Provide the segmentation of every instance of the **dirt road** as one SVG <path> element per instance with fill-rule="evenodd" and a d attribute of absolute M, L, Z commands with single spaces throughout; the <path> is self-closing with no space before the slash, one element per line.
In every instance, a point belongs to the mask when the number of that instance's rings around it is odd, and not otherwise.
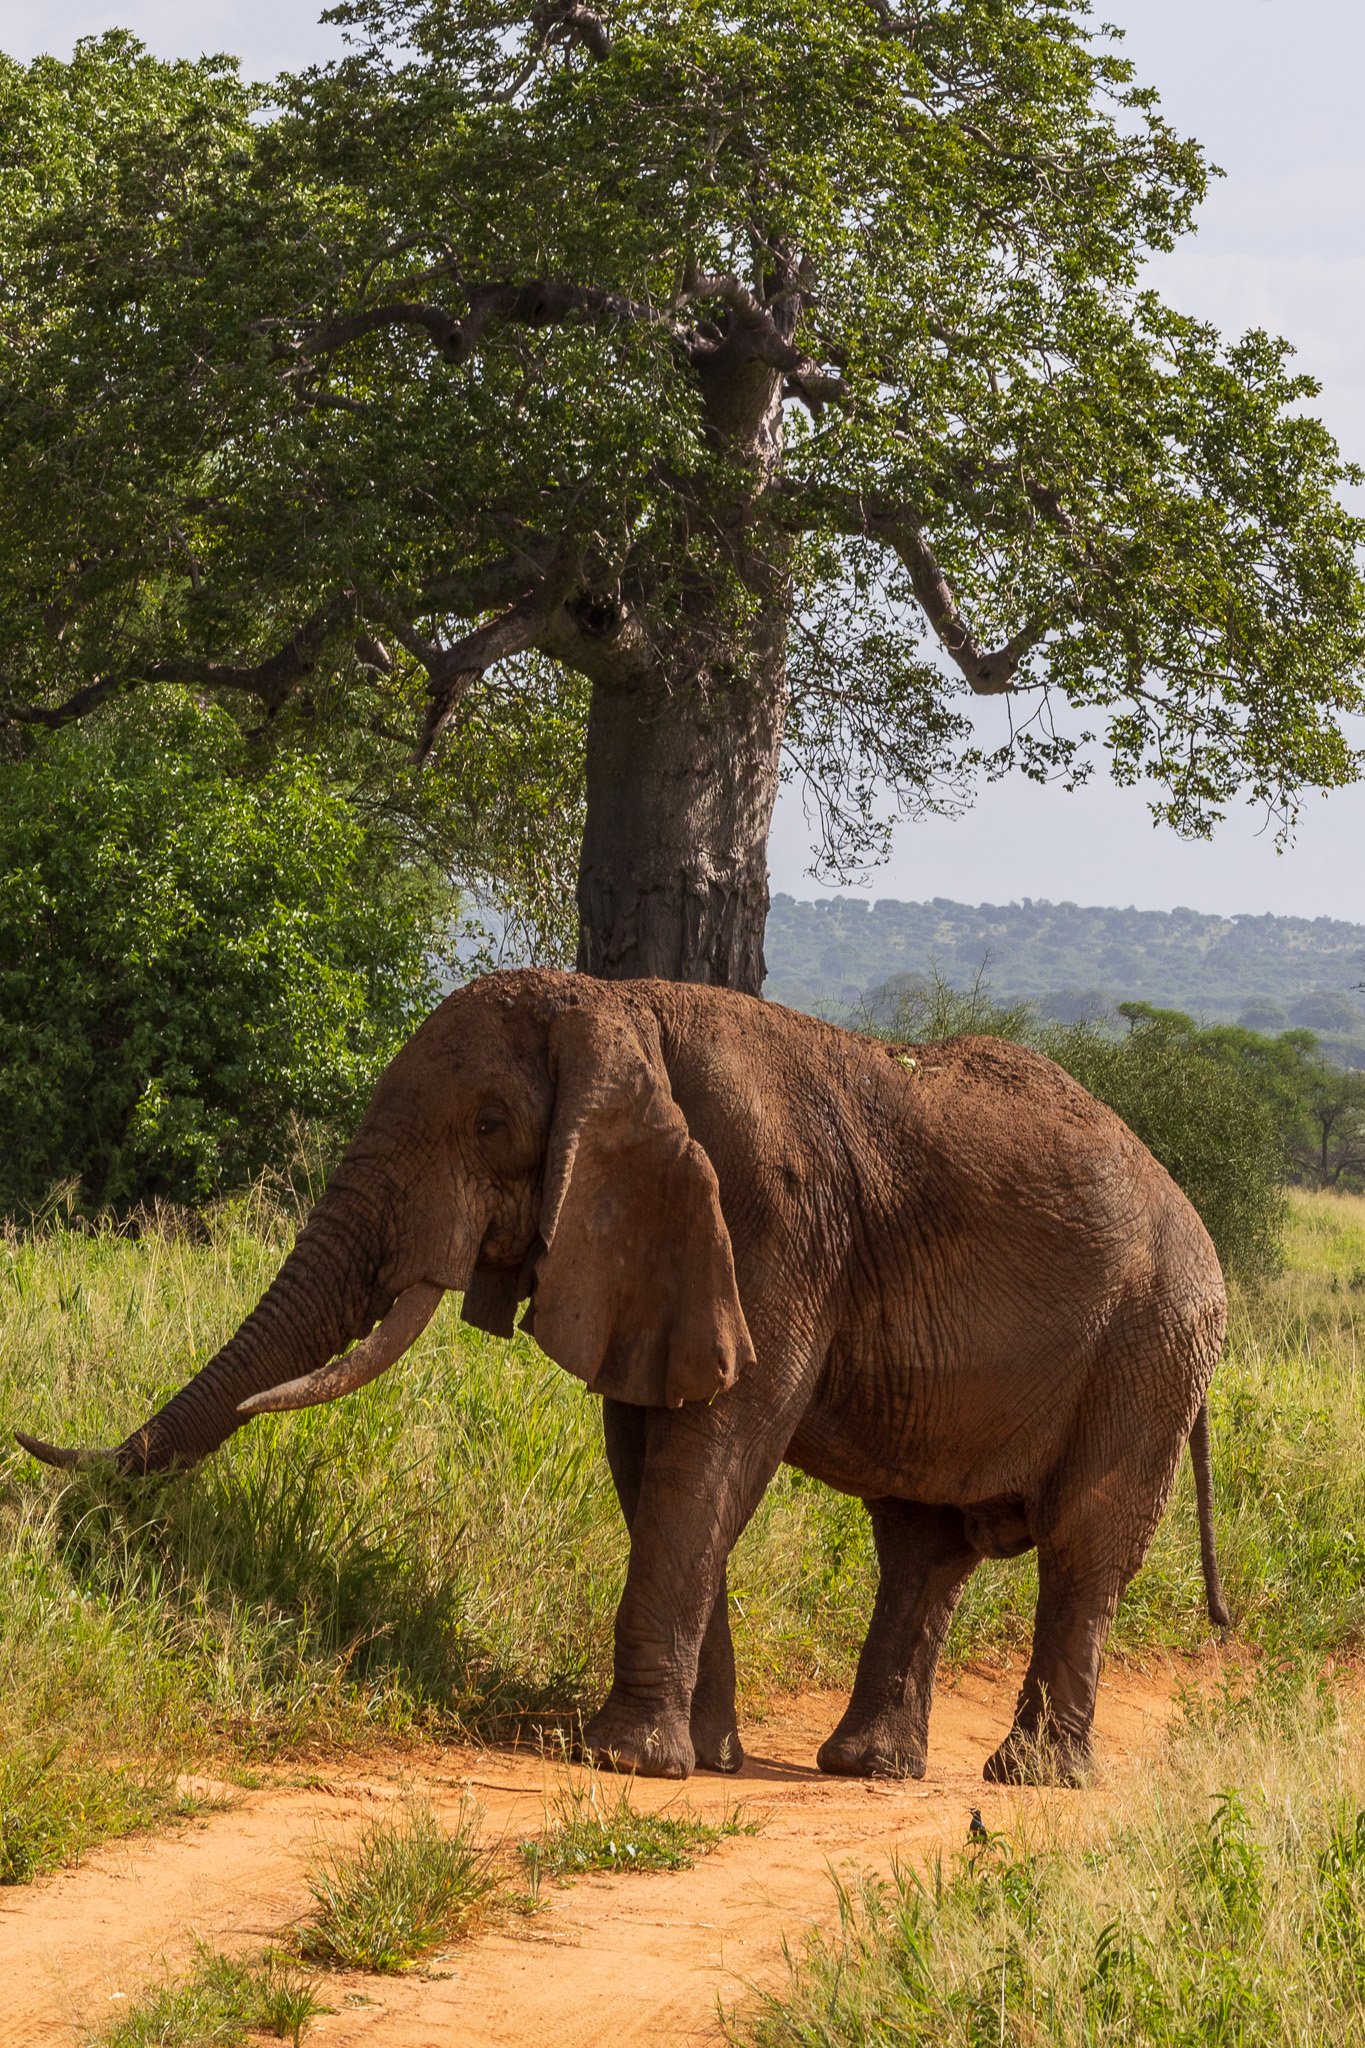
<path fill-rule="evenodd" d="M 841 1696 L 812 1694 L 779 1703 L 768 1719 L 745 1730 L 751 1757 L 738 1780 L 699 1776 L 683 1787 L 640 1781 L 634 1791 L 637 1806 L 685 1805 L 705 1816 L 741 1803 L 762 1832 L 725 1841 L 686 1873 L 596 1876 L 545 1889 L 540 1913 L 500 1924 L 406 1978 L 328 1976 L 321 1993 L 333 2009 L 307 2036 L 319 2048 L 611 2048 L 715 2041 L 717 1998 L 733 2004 L 748 1986 L 781 1978 L 781 1941 L 832 1915 L 831 1866 L 884 1864 L 890 1853 L 961 1847 L 973 1805 L 994 1828 L 1034 1794 L 1001 1792 L 981 1783 L 981 1764 L 1008 1725 L 1018 1674 L 967 1673 L 940 1691 L 933 1718 L 929 1775 L 918 1784 L 823 1779 L 812 1767 L 815 1749 L 843 1710 Z M 229 1809 L 167 1834 L 104 1847 L 75 1870 L 0 1896 L 0 2040 L 8 2048 L 75 2048 L 162 1973 L 188 1963 L 197 1937 L 232 1952 L 256 1950 L 307 1908 L 303 1872 L 322 1836 L 341 1837 L 414 1783 L 451 1816 L 467 1791 L 481 1802 L 488 1841 L 514 1841 L 535 1833 L 568 1772 L 530 1753 L 443 1749 L 346 1772 L 234 1794 Z M 1185 1666 L 1152 1673 L 1110 1672 L 1101 1689 L 1098 1750 L 1111 1769 L 1137 1768 L 1155 1743 Z"/>

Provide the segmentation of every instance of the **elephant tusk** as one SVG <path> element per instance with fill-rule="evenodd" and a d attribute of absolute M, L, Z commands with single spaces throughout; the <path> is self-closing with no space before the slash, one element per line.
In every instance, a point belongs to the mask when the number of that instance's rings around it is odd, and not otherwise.
<path fill-rule="evenodd" d="M 72 1470 L 113 1463 L 117 1455 L 117 1447 L 97 1448 L 60 1448 L 18 1430 L 14 1430 L 15 1439 L 24 1450 L 43 1463 L 59 1469 Z"/>
<path fill-rule="evenodd" d="M 299 1409 L 341 1398 L 380 1376 L 418 1339 L 432 1318 L 445 1290 L 434 1283 L 419 1283 L 404 1291 L 372 1333 L 342 1357 L 314 1372 L 256 1394 L 238 1405 L 237 1413 L 246 1416 Z"/>

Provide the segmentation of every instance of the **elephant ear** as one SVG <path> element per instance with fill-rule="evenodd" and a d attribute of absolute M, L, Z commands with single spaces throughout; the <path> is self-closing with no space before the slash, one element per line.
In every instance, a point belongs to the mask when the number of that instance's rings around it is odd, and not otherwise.
<path fill-rule="evenodd" d="M 549 1356 L 595 1391 L 635 1405 L 672 1407 L 708 1399 L 731 1386 L 754 1355 L 736 1284 L 732 1250 L 714 1170 L 673 1099 L 655 1021 L 619 1010 L 585 1005 L 560 1011 L 551 1024 L 549 1052 L 555 1102 L 547 1151 L 540 1226 L 543 1247 L 526 1325 Z"/>

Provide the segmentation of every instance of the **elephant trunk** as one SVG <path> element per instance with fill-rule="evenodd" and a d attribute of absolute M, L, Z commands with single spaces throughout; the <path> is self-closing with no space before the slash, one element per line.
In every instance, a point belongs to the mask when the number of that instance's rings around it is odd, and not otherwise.
<path fill-rule="evenodd" d="M 179 1392 L 125 1440 L 108 1451 L 62 1450 L 17 1433 L 22 1446 L 45 1462 L 65 1467 L 108 1461 L 124 1474 L 143 1474 L 192 1466 L 214 1451 L 246 1420 L 241 1406 L 267 1390 L 319 1368 L 373 1323 L 381 1240 L 373 1220 L 358 1213 L 334 1179 L 269 1289 L 232 1337 Z"/>

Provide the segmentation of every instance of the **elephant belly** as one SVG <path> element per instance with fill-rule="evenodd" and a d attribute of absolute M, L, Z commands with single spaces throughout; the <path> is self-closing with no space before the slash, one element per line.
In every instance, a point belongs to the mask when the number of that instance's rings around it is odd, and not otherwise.
<path fill-rule="evenodd" d="M 1021 1505 L 1036 1497 L 1067 1451 L 1086 1384 L 1090 1360 L 1050 1341 L 997 1346 L 981 1331 L 968 1357 L 925 1347 L 894 1349 L 877 1340 L 833 1349 L 819 1387 L 787 1450 L 788 1461 L 839 1490 L 864 1498 L 890 1497 L 981 1509 L 988 1554 L 1011 1554 L 1028 1545 L 1021 1537 Z"/>

